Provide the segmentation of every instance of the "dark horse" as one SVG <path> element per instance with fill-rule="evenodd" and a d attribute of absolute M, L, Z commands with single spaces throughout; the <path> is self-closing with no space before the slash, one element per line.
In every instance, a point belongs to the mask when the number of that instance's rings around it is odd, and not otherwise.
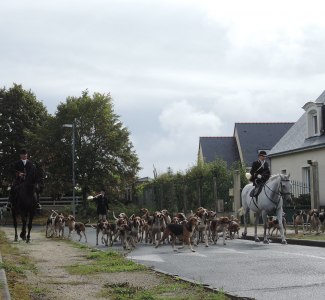
<path fill-rule="evenodd" d="M 13 200 L 12 211 L 12 215 L 15 231 L 15 241 L 18 241 L 17 226 L 17 216 L 21 215 L 22 225 L 22 230 L 20 234 L 21 239 L 26 241 L 28 244 L 30 241 L 30 232 L 32 228 L 32 224 L 33 220 L 36 210 L 36 200 L 39 196 L 42 191 L 44 184 L 44 174 L 43 170 L 40 166 L 36 164 L 31 169 L 27 175 L 24 181 L 16 187 L 15 191 L 15 195 Z M 27 218 L 28 220 L 28 232 L 26 232 Z"/>

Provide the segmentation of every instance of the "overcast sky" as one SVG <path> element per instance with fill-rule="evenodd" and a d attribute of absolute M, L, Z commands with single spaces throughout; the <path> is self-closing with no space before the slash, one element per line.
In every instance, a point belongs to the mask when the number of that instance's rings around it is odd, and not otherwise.
<path fill-rule="evenodd" d="M 25 89 L 31 89 L 39 100 L 43 101 L 49 112 L 54 114 L 59 103 L 64 102 L 67 96 L 80 96 L 83 90 L 106 93 L 110 92 L 114 100 L 115 110 L 131 133 L 131 138 L 143 169 L 139 175 L 153 177 L 153 164 L 159 173 L 165 172 L 169 166 L 175 171 L 183 171 L 196 163 L 199 136 L 232 136 L 235 122 L 295 122 L 303 113 L 302 106 L 308 101 L 313 101 L 325 90 L 325 4 L 321 1 L 265 1 L 149 0 L 58 0 L 54 1 L 34 0 L 2 0 L 0 12 L 0 85 L 9 88 L 13 83 L 22 84 Z"/>

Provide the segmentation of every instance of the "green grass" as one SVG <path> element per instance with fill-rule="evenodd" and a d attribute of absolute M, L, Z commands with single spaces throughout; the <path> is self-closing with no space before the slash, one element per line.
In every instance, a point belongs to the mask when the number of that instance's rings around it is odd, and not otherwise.
<path fill-rule="evenodd" d="M 227 298 L 223 292 L 218 292 L 208 291 L 199 285 L 188 283 L 181 281 L 177 282 L 173 282 L 172 278 L 166 277 L 164 279 L 164 283 L 150 289 L 145 289 L 137 287 L 132 286 L 127 282 L 116 284 L 108 284 L 104 285 L 101 291 L 96 295 L 99 297 L 107 298 L 115 300 L 125 300 L 129 299 L 140 300 L 161 300 L 165 299 L 174 300 L 194 300 L 198 299 L 213 300 L 226 300 Z"/>
<path fill-rule="evenodd" d="M 77 264 L 65 267 L 67 271 L 71 274 L 76 275 L 88 275 L 98 273 L 128 272 L 137 271 L 146 269 L 146 267 L 125 259 L 122 255 L 116 252 L 111 251 L 105 252 L 97 250 L 94 250 L 87 255 L 86 256 L 88 263 L 86 264 Z"/>
<path fill-rule="evenodd" d="M 27 272 L 37 273 L 37 269 L 34 263 L 34 261 L 25 255 L 19 252 L 18 248 L 11 245 L 8 240 L 4 232 L 0 230 L 0 251 L 2 256 L 3 262 L 0 264 L 0 268 L 2 268 L 6 271 L 6 275 L 8 283 L 11 299 L 27 300 L 31 300 L 30 294 L 32 293 L 30 285 L 25 284 L 25 280 Z"/>

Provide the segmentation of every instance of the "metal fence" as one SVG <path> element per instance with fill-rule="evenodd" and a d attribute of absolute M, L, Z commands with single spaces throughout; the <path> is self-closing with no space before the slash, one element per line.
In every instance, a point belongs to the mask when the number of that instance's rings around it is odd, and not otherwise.
<path fill-rule="evenodd" d="M 73 197 L 69 196 L 70 197 L 62 197 L 59 199 L 51 197 L 40 197 L 40 202 L 42 206 L 47 207 L 58 207 L 69 206 L 73 204 Z M 0 198 L 0 206 L 3 206 L 7 204 L 8 198 Z M 77 205 L 81 204 L 82 200 L 82 197 L 76 196 L 75 199 L 75 205 Z"/>
<path fill-rule="evenodd" d="M 291 181 L 292 185 L 292 192 L 293 196 L 297 198 L 301 196 L 302 195 L 306 195 L 310 194 L 310 186 L 306 183 L 301 182 L 294 180 Z"/>

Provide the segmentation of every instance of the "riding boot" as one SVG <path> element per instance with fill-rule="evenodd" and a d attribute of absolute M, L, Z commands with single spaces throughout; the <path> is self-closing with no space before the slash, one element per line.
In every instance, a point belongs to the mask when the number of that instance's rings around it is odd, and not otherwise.
<path fill-rule="evenodd" d="M 14 190 L 12 189 L 11 188 L 10 193 L 8 199 L 8 201 L 6 205 L 6 210 L 9 211 L 12 209 L 12 205 L 14 197 Z"/>

